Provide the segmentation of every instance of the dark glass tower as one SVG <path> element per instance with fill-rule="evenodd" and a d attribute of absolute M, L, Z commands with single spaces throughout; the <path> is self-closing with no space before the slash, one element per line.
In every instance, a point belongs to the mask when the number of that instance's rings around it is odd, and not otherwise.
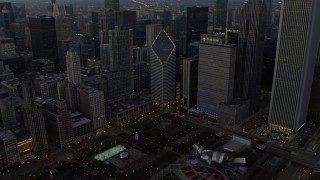
<path fill-rule="evenodd" d="M 37 59 L 49 59 L 53 61 L 56 67 L 56 70 L 59 70 L 58 52 L 57 47 L 57 41 L 55 25 L 55 21 L 53 17 L 39 16 L 35 17 L 31 17 L 29 18 L 30 30 L 32 45 L 34 58 Z"/>
<path fill-rule="evenodd" d="M 187 10 L 187 47 L 188 47 L 190 43 L 196 41 L 200 41 L 200 36 L 207 33 L 208 25 L 208 7 L 188 7 Z"/>
<path fill-rule="evenodd" d="M 105 0 L 105 8 L 108 8 L 116 10 L 114 11 L 119 11 L 120 9 L 120 0 Z"/>
<path fill-rule="evenodd" d="M 258 107 L 257 105 L 259 101 L 260 93 L 261 76 L 263 57 L 264 46 L 265 30 L 265 12 L 266 8 L 265 4 L 263 0 L 253 0 L 249 1 L 245 1 L 241 14 L 239 34 L 238 51 L 238 58 L 236 64 L 235 91 L 235 98 L 242 98 L 250 100 L 250 104 L 251 110 Z"/>
<path fill-rule="evenodd" d="M 213 17 L 214 22 L 213 26 L 215 31 L 225 31 L 227 22 L 228 3 L 228 0 L 216 0 L 213 14 L 214 18 Z"/>

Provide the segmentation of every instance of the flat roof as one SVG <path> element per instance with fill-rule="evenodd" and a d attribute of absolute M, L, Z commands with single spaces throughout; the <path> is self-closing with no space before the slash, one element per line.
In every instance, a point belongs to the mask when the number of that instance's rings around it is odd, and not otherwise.
<path fill-rule="evenodd" d="M 126 150 L 126 148 L 122 145 L 119 145 L 115 146 L 93 157 L 97 160 L 104 161 L 116 155 L 117 155 Z"/>
<path fill-rule="evenodd" d="M 73 128 L 79 127 L 80 126 L 91 122 L 91 120 L 87 118 L 83 117 L 81 118 L 79 119 L 81 120 L 75 121 L 73 122 L 72 127 Z"/>

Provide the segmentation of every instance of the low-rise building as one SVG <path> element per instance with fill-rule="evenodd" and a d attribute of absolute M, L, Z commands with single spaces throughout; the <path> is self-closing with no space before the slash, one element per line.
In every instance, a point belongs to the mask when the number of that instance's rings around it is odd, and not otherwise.
<path fill-rule="evenodd" d="M 142 97 L 140 97 L 135 99 L 130 102 L 119 102 L 110 107 L 109 112 L 109 117 L 113 122 L 115 124 L 118 126 L 122 126 L 129 123 L 134 121 L 134 119 L 141 115 L 148 113 L 150 110 L 152 105 L 152 101 L 150 99 Z"/>
<path fill-rule="evenodd" d="M 249 117 L 249 101 L 241 100 L 242 99 L 237 99 L 235 100 L 234 100 L 230 103 L 220 103 L 219 110 L 220 115 L 218 117 L 218 122 L 222 124 L 234 126 L 238 126 L 239 125 L 245 120 Z"/>

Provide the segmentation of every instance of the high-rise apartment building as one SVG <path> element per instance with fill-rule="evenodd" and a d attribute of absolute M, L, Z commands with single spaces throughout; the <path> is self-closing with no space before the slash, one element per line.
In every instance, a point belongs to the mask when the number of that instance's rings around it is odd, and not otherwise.
<path fill-rule="evenodd" d="M 29 24 L 31 37 L 33 53 L 35 59 L 49 59 L 54 62 L 56 66 L 56 70 L 60 69 L 59 68 L 58 54 L 57 41 L 56 31 L 55 20 L 53 17 L 39 16 L 35 16 L 37 17 L 30 17 L 29 20 Z"/>
<path fill-rule="evenodd" d="M 75 84 L 81 84 L 82 80 L 81 75 L 81 64 L 80 57 L 77 51 L 72 48 L 68 51 L 67 50 L 66 61 L 67 67 L 68 81 Z"/>
<path fill-rule="evenodd" d="M 264 47 L 265 33 L 265 4 L 263 0 L 256 0 L 252 1 L 245 1 L 242 9 L 240 22 L 240 26 L 238 38 L 238 58 L 236 64 L 235 91 L 235 98 L 241 98 L 250 100 L 250 107 L 251 111 L 255 110 L 259 108 L 260 92 L 261 82 L 262 68 Z"/>
<path fill-rule="evenodd" d="M 232 101 L 233 97 L 235 63 L 236 61 L 236 44 L 227 44 L 225 41 L 225 36 L 218 34 L 206 34 L 201 36 L 201 39 L 199 49 L 199 60 L 198 83 L 197 109 L 203 112 L 205 112 L 214 116 L 219 116 L 219 107 L 220 103 L 226 103 Z"/>
<path fill-rule="evenodd" d="M 318 59 L 320 28 L 319 20 L 320 14 L 320 1 L 316 0 L 283 0 L 282 2 L 279 34 L 275 68 L 271 102 L 269 113 L 269 124 L 274 128 L 282 131 L 297 132 L 306 122 L 308 108 L 312 84 L 311 80 L 314 74 L 315 64 Z"/>
<path fill-rule="evenodd" d="M 151 84 L 151 94 L 154 100 L 162 105 L 170 102 L 175 100 L 176 94 L 175 92 L 176 88 L 176 47 L 165 30 L 162 30 L 157 36 L 154 42 L 150 48 L 150 62 Z"/>
<path fill-rule="evenodd" d="M 103 91 L 96 90 L 90 87 L 81 87 L 79 88 L 78 89 L 78 106 L 82 114 L 93 121 L 93 126 L 95 130 L 98 129 L 103 128 L 106 124 L 105 108 L 104 95 Z"/>

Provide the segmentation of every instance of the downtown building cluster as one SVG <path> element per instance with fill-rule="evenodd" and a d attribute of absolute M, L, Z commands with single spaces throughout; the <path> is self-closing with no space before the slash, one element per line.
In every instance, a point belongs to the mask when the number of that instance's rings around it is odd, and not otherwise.
<path fill-rule="evenodd" d="M 216 0 L 212 7 L 190 7 L 174 13 L 168 10 L 153 10 L 148 13 L 129 10 L 121 10 L 119 0 L 105 0 L 105 7 L 99 10 L 80 10 L 76 14 L 72 5 L 65 5 L 52 1 L 47 15 L 27 17 L 23 4 L 9 3 L 0 3 L 0 79 L 1 83 L 0 96 L 1 120 L 0 143 L 0 167 L 4 168 L 44 155 L 52 150 L 49 145 L 64 149 L 73 143 L 77 143 L 104 130 L 108 125 L 123 126 L 133 124 L 137 117 L 147 113 L 155 106 L 163 113 L 180 106 L 191 112 L 207 114 L 226 126 L 238 126 L 260 109 L 261 89 L 271 92 L 269 125 L 278 130 L 296 132 L 305 124 L 307 117 L 320 118 L 319 83 L 319 25 L 315 22 L 320 13 L 319 4 L 316 0 L 308 0 L 282 1 L 281 9 L 272 10 L 271 0 L 246 0 L 241 7 L 229 6 L 228 0 Z"/>

